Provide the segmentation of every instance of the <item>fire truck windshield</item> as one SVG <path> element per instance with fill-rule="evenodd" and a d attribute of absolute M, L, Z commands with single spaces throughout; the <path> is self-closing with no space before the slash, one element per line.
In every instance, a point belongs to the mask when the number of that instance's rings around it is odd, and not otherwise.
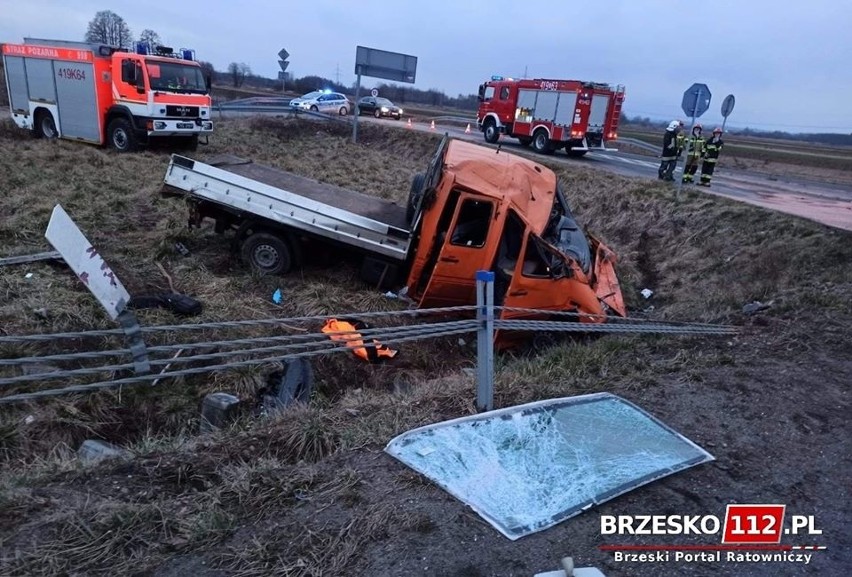
<path fill-rule="evenodd" d="M 207 93 L 206 83 L 201 70 L 199 67 L 175 61 L 146 60 L 146 66 L 152 90 L 191 93 Z"/>

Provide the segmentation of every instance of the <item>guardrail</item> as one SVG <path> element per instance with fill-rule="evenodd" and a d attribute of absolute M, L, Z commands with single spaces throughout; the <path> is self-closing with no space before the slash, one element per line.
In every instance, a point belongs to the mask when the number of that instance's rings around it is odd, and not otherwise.
<path fill-rule="evenodd" d="M 667 334 L 716 336 L 736 334 L 738 328 L 730 326 L 695 323 L 659 323 L 630 319 L 608 318 L 602 323 L 577 322 L 590 317 L 581 313 L 494 306 L 494 272 L 480 271 L 477 275 L 477 304 L 469 306 L 279 318 L 139 327 L 139 333 L 148 361 L 144 372 L 135 361 L 139 351 L 128 347 L 82 350 L 88 344 L 109 342 L 126 334 L 122 328 L 62 333 L 0 336 L 0 346 L 17 348 L 48 342 L 55 349 L 66 345 L 75 349 L 68 352 L 0 358 L 0 375 L 18 367 L 23 375 L 0 377 L 0 391 L 21 386 L 33 388 L 0 397 L 0 405 L 63 395 L 85 393 L 148 382 L 155 384 L 166 379 L 274 363 L 291 359 L 354 351 L 352 347 L 370 349 L 372 339 L 386 345 L 472 333 L 477 333 L 477 407 L 481 410 L 493 409 L 493 385 L 494 331 Z M 293 331 L 295 322 L 319 324 L 330 318 L 351 318 L 376 320 L 432 317 L 452 315 L 457 319 L 380 327 L 330 333 L 317 332 L 203 340 L 164 344 L 151 344 L 159 335 L 185 333 L 214 334 L 248 328 L 263 328 Z M 67 381 L 61 386 L 44 388 L 45 383 L 58 380 Z M 528 317 L 502 319 L 504 312 Z M 71 368 L 53 367 L 50 363 L 72 364 Z M 95 382 L 79 382 L 87 377 L 93 377 Z M 530 320 L 535 317 L 562 320 Z M 362 342 L 353 345 L 352 338 Z"/>

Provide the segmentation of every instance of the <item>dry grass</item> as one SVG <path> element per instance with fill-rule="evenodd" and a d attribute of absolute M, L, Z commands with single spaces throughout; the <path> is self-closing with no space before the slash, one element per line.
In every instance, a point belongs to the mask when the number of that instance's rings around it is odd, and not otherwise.
<path fill-rule="evenodd" d="M 215 563 L 236 575 L 341 575 L 363 545 L 392 531 L 428 531 L 427 521 L 391 508 L 370 487 L 380 472 L 370 468 L 370 454 L 397 434 L 422 424 L 473 413 L 474 381 L 459 369 L 470 366 L 476 350 L 467 339 L 408 344 L 391 364 L 376 366 L 360 364 L 346 354 L 321 358 L 314 363 L 318 387 L 310 407 L 297 407 L 265 420 L 243 418 L 226 432 L 196 438 L 198 402 L 210 390 L 231 390 L 250 401 L 270 368 L 226 372 L 159 385 L 0 409 L 0 559 L 0 574 L 28 574 L 144 572 L 179 554 L 215 547 Z M 666 187 L 572 167 L 557 167 L 577 216 L 617 252 L 619 274 L 632 312 L 649 318 L 733 322 L 751 327 L 737 340 L 616 337 L 569 341 L 533 357 L 519 352 L 498 358 L 497 406 L 601 390 L 646 390 L 653 394 L 668 375 L 699 383 L 706 369 L 727 364 L 756 327 L 739 312 L 751 300 L 774 301 L 761 344 L 780 350 L 822 346 L 839 354 L 852 312 L 852 235 L 795 218 L 690 192 L 677 204 Z M 167 285 L 156 265 L 162 262 L 180 289 L 205 301 L 202 321 L 392 309 L 402 306 L 356 280 L 356 266 L 330 257 L 286 278 L 253 277 L 228 251 L 228 243 L 207 230 L 187 232 L 181 203 L 160 198 L 157 193 L 168 159 L 160 150 L 125 156 L 74 143 L 33 141 L 4 122 L 0 124 L 0 175 L 10 192 L 0 200 L 0 241 L 10 255 L 46 249 L 42 235 L 54 203 L 61 202 L 132 291 L 161 290 Z M 412 173 L 423 169 L 436 143 L 433 136 L 367 126 L 357 147 L 348 142 L 348 130 L 331 125 L 263 119 L 224 122 L 200 158 L 226 152 L 395 200 L 404 198 Z M 0 269 L 0 327 L 9 334 L 111 327 L 66 268 L 40 263 Z M 136 461 L 83 468 L 72 459 L 74 449 L 87 437 L 103 437 L 133 449 Z M 172 315 L 161 311 L 140 314 L 145 324 L 174 322 Z M 32 346 L 0 351 L 4 355 L 36 354 L 50 348 Z M 171 248 L 178 239 L 190 248 L 190 257 L 178 257 Z M 269 300 L 276 287 L 285 295 L 281 306 Z M 651 301 L 638 296 L 644 286 L 656 291 Z"/>

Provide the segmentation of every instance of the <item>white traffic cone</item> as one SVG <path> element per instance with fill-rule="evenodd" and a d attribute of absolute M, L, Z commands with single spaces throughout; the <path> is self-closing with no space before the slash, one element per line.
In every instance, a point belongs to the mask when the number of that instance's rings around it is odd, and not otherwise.
<path fill-rule="evenodd" d="M 466 128 L 465 130 L 465 134 L 470 134 L 471 132 L 471 127 L 469 123 L 468 123 Z"/>
<path fill-rule="evenodd" d="M 407 122 L 407 126 L 408 128 L 412 128 L 412 122 L 410 117 Z"/>
<path fill-rule="evenodd" d="M 431 121 L 430 130 L 435 130 L 435 124 L 434 120 Z"/>

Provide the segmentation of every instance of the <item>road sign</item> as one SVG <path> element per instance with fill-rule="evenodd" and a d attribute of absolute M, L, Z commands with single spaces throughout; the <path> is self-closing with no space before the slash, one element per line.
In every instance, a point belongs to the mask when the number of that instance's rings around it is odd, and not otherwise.
<path fill-rule="evenodd" d="M 729 94 L 724 100 L 722 104 L 721 111 L 722 117 L 726 118 L 730 115 L 734 107 L 735 103 L 735 98 L 733 94 Z"/>
<path fill-rule="evenodd" d="M 128 292 L 111 269 L 61 206 L 56 205 L 51 216 L 45 235 L 47 239 L 62 256 L 64 260 L 95 297 L 114 321 L 124 310 L 130 298 Z"/>
<path fill-rule="evenodd" d="M 356 75 L 361 75 L 408 83 L 415 83 L 417 57 L 413 56 L 365 47 L 357 45 L 355 71 Z"/>
<path fill-rule="evenodd" d="M 279 51 L 278 55 L 281 60 L 285 60 L 288 58 L 289 54 L 287 50 L 283 48 Z"/>
<path fill-rule="evenodd" d="M 278 80 L 286 81 L 287 79 L 287 73 L 283 71 L 279 71 L 278 74 Z"/>
<path fill-rule="evenodd" d="M 699 117 L 707 111 L 709 107 L 711 99 L 711 93 L 706 84 L 695 83 L 683 93 L 682 110 L 687 116 L 695 118 Z"/>
<path fill-rule="evenodd" d="M 279 65 L 281 69 L 282 72 L 286 71 L 287 68 L 289 64 L 289 61 L 281 60 L 279 60 Z"/>
<path fill-rule="evenodd" d="M 376 97 L 377 97 L 379 93 L 377 89 L 375 89 L 375 88 L 371 90 L 371 96 L 375 98 Z"/>

